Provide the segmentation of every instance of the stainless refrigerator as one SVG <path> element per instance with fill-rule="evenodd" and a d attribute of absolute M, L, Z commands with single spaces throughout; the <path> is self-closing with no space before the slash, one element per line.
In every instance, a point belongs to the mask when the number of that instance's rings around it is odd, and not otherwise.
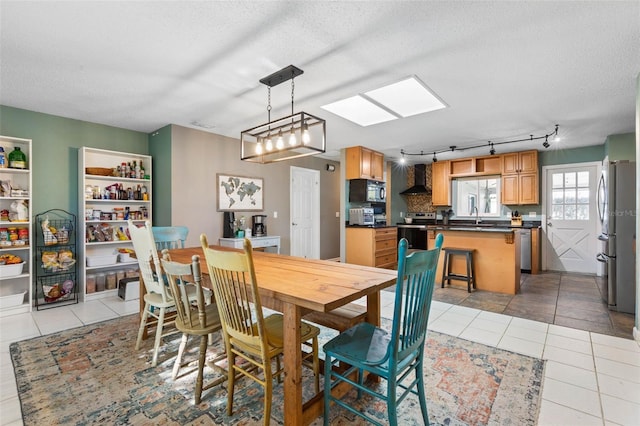
<path fill-rule="evenodd" d="M 602 251 L 597 256 L 598 261 L 605 263 L 607 276 L 606 282 L 607 286 L 603 294 L 610 309 L 626 313 L 635 313 L 635 262 L 632 243 L 635 232 L 636 208 L 636 189 L 635 185 L 636 167 L 635 162 L 627 161 L 616 161 L 612 162 L 604 161 L 603 170 L 598 189 L 597 202 L 599 218 L 602 226 L 602 233 L 598 238 L 602 242 Z"/>

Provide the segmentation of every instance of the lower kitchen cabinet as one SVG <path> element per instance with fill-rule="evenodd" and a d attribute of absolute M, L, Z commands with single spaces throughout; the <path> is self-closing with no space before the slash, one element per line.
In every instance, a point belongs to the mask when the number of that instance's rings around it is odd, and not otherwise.
<path fill-rule="evenodd" d="M 346 227 L 346 261 L 347 263 L 391 269 L 397 268 L 397 227 L 372 228 L 362 227 Z"/>

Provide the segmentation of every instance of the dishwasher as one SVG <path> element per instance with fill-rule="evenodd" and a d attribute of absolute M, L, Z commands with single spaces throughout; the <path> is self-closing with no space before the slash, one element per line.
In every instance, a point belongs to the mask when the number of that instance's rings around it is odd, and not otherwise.
<path fill-rule="evenodd" d="M 531 229 L 520 229 L 521 247 L 521 270 L 528 272 L 532 271 L 531 270 Z"/>

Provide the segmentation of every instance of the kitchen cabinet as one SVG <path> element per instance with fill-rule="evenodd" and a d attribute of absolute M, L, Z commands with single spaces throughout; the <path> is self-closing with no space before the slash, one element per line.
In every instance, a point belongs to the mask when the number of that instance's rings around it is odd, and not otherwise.
<path fill-rule="evenodd" d="M 0 170 L 0 209 L 3 213 L 0 217 L 0 256 L 7 258 L 11 255 L 19 257 L 23 262 L 0 265 L 0 317 L 27 312 L 31 312 L 31 302 L 33 298 L 32 287 L 33 260 L 32 249 L 33 230 L 32 223 L 32 216 L 29 211 L 32 206 L 32 172 L 33 168 L 32 155 L 32 140 L 4 136 L 0 136 L 0 145 L 4 150 L 4 162 Z M 26 155 L 26 163 L 25 168 L 9 168 L 8 155 L 17 147 Z M 11 261 L 17 259 L 12 256 Z"/>
<path fill-rule="evenodd" d="M 346 262 L 348 263 L 392 269 L 397 267 L 397 227 L 374 228 L 360 227 L 346 227 Z"/>
<path fill-rule="evenodd" d="M 80 296 L 83 301 L 117 295 L 117 287 L 120 279 L 137 275 L 138 264 L 135 258 L 128 255 L 127 251 L 133 252 L 133 248 L 127 229 L 127 219 L 131 218 L 136 225 L 141 225 L 146 221 L 152 221 L 152 157 L 145 155 L 82 147 L 79 151 L 79 238 L 80 243 L 79 270 Z M 124 171 L 116 177 L 118 165 L 135 164 L 144 166 L 144 176 L 123 177 Z"/>
<path fill-rule="evenodd" d="M 450 161 L 441 161 L 432 163 L 432 204 L 435 206 L 451 206 L 451 200 Z"/>
<path fill-rule="evenodd" d="M 502 155 L 502 168 L 501 203 L 507 205 L 539 204 L 539 183 L 538 160 L 538 151 L 529 151 L 510 153 Z"/>
<path fill-rule="evenodd" d="M 345 162 L 346 160 L 345 175 L 345 179 L 368 179 L 384 181 L 384 154 L 360 146 L 346 148 Z"/>
<path fill-rule="evenodd" d="M 497 175 L 501 174 L 502 168 L 502 159 L 500 155 L 490 155 L 492 156 L 476 157 L 472 157 L 450 160 L 450 177 L 468 177 L 492 175 Z"/>

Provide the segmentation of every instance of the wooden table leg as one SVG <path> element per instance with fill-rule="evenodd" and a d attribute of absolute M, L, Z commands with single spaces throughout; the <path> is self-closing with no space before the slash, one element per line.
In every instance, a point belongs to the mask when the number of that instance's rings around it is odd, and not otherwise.
<path fill-rule="evenodd" d="M 283 329 L 284 339 L 284 421 L 285 425 L 299 425 L 303 424 L 303 415 L 302 410 L 303 406 L 302 393 L 302 365 L 301 342 L 300 325 L 301 327 L 301 311 L 299 307 L 293 304 L 285 303 L 283 311 L 284 331 Z"/>
<path fill-rule="evenodd" d="M 367 316 L 366 321 L 376 326 L 380 326 L 381 302 L 380 293 L 378 290 L 377 292 L 367 295 Z"/>

